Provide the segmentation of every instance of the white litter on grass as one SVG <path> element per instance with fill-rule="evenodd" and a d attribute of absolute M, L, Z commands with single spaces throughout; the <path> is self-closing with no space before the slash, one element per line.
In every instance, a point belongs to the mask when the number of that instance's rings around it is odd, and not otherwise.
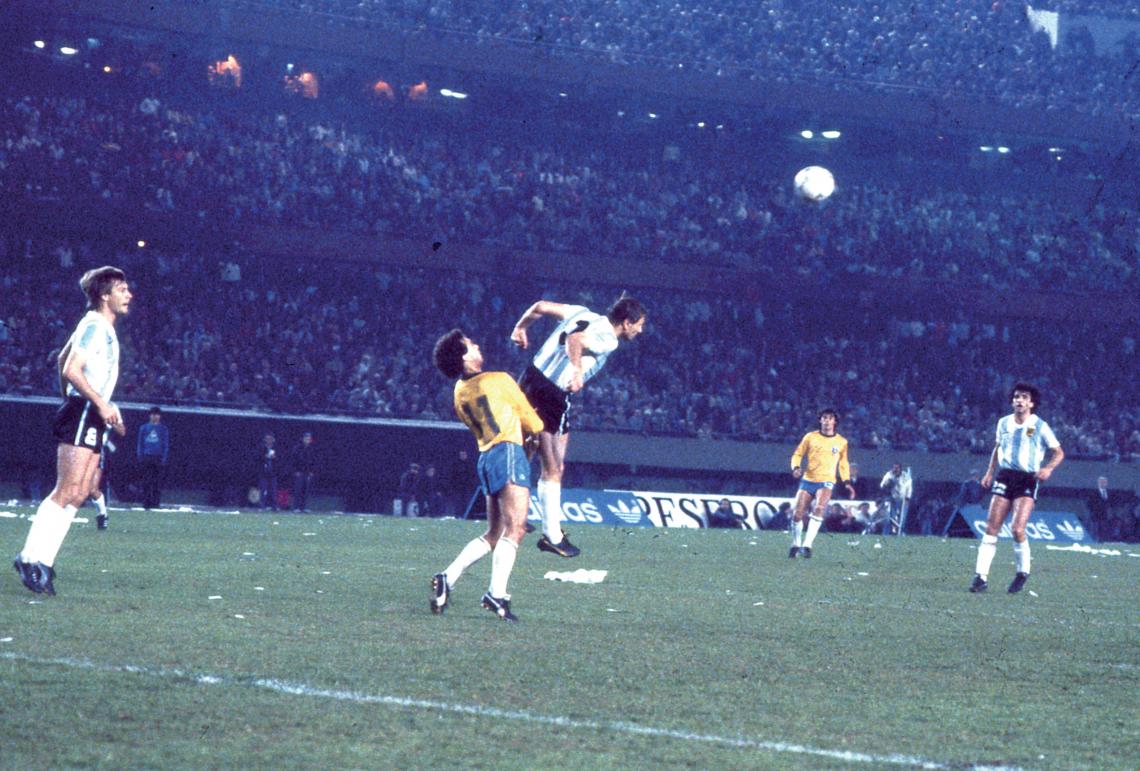
<path fill-rule="evenodd" d="M 324 571 L 320 571 L 320 574 L 323 575 L 331 575 L 331 571 L 326 570 Z"/>
<path fill-rule="evenodd" d="M 75 517 L 72 521 L 73 523 L 84 524 L 91 522 L 87 517 Z"/>
<path fill-rule="evenodd" d="M 3 637 L 5 638 L 0 638 L 0 643 L 12 642 L 14 638 L 12 637 Z"/>
<path fill-rule="evenodd" d="M 1115 556 L 1121 556 L 1122 552 L 1115 549 L 1098 549 L 1078 543 L 1075 543 L 1070 546 L 1065 547 L 1061 546 L 1049 545 L 1045 546 L 1048 550 L 1065 551 L 1070 551 L 1096 555 Z"/>
<path fill-rule="evenodd" d="M 869 573 L 867 572 L 858 572 L 857 575 L 862 576 L 869 576 Z"/>
<path fill-rule="evenodd" d="M 233 618 L 238 619 L 245 619 L 245 616 L 241 614 L 234 614 Z"/>
<path fill-rule="evenodd" d="M 849 546 L 857 546 L 861 543 L 858 539 L 854 541 L 848 541 L 847 544 Z"/>
<path fill-rule="evenodd" d="M 264 591 L 265 589 L 265 587 L 259 586 L 255 586 L 254 589 L 256 591 Z"/>
<path fill-rule="evenodd" d="M 544 578 L 549 580 L 583 584 L 594 584 L 601 583 L 607 575 L 609 571 L 603 570 L 578 569 L 574 571 L 549 571 L 544 574 Z"/>
<path fill-rule="evenodd" d="M 314 536 L 317 534 L 314 532 L 303 532 L 302 535 L 305 536 Z"/>
<path fill-rule="evenodd" d="M 616 613 L 621 612 L 616 609 L 612 608 L 607 608 L 606 611 L 612 613 Z"/>
<path fill-rule="evenodd" d="M 1028 594 L 1033 597 L 1038 597 L 1039 595 L 1034 591 L 1029 589 Z"/>
<path fill-rule="evenodd" d="M 251 552 L 244 552 L 243 551 L 242 556 L 247 556 L 252 557 L 250 556 L 255 556 L 255 553 Z"/>
<path fill-rule="evenodd" d="M 0 511 L 0 518 L 18 518 L 19 515 L 15 513 L 7 511 Z"/>
<path fill-rule="evenodd" d="M 753 603 L 754 608 L 755 607 L 759 606 L 763 606 L 766 604 L 762 601 L 760 601 Z"/>
<path fill-rule="evenodd" d="M 877 549 L 881 549 L 883 544 L 876 542 L 873 547 L 873 548 Z"/>
<path fill-rule="evenodd" d="M 749 542 L 749 545 L 754 545 L 752 546 L 758 545 L 758 542 L 754 540 Z"/>
<path fill-rule="evenodd" d="M 222 596 L 218 595 L 212 595 L 207 597 L 208 600 L 218 600 L 222 599 Z"/>

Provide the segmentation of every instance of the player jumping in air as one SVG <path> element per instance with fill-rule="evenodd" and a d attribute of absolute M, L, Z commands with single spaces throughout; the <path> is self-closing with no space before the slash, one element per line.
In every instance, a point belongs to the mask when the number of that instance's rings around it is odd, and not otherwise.
<path fill-rule="evenodd" d="M 621 341 L 631 341 L 643 331 L 646 317 L 645 309 L 636 299 L 622 296 L 603 317 L 585 307 L 541 300 L 530 306 L 516 324 L 510 339 L 523 350 L 528 348 L 527 328 L 542 316 L 552 316 L 559 322 L 537 353 L 520 380 L 522 389 L 543 420 L 544 427 L 539 437 L 541 476 L 537 486 L 543 517 L 543 534 L 538 541 L 537 548 L 569 558 L 577 556 L 581 551 L 570 542 L 561 529 L 561 489 L 570 428 L 569 413 L 572 395 L 580 391 L 589 380 L 597 374 Z"/>
<path fill-rule="evenodd" d="M 488 526 L 485 533 L 467 544 L 446 570 L 433 576 L 430 608 L 433 613 L 442 613 L 448 604 L 451 590 L 465 569 L 492 552 L 491 586 L 480 602 L 503 620 L 517 621 L 511 610 L 507 585 L 525 529 L 530 493 L 530 464 L 523 443 L 542 429 L 542 421 L 511 376 L 504 372 L 483 372 L 483 358 L 480 348 L 457 328 L 437 340 L 433 354 L 434 363 L 446 377 L 457 378 L 454 390 L 454 409 L 475 437 L 480 453 L 477 463 L 477 475 L 486 498 Z"/>
<path fill-rule="evenodd" d="M 1040 482 L 1047 480 L 1064 459 L 1064 453 L 1058 440 L 1049 425 L 1035 414 L 1040 402 L 1040 392 L 1031 385 L 1020 383 L 1013 386 L 1010 395 L 1013 412 L 997 422 L 995 446 L 987 469 L 981 481 L 981 486 L 991 490 L 992 496 L 987 517 L 986 532 L 978 548 L 975 575 L 969 591 L 977 594 L 987 590 L 989 569 L 996 552 L 998 537 L 1002 526 L 1012 509 L 1013 519 L 1011 525 L 1016 563 L 1016 574 L 1008 589 L 1009 594 L 1020 592 L 1029 577 L 1031 562 L 1026 526 L 1034 508 Z"/>
<path fill-rule="evenodd" d="M 812 544 L 822 524 L 836 481 L 851 478 L 847 452 L 848 441 L 837 433 L 838 413 L 830 408 L 819 412 L 820 429 L 805 435 L 791 456 L 791 470 L 794 477 L 800 481 L 796 497 L 792 527 L 793 541 L 788 557 L 794 559 L 798 554 L 806 559 L 812 557 Z M 855 490 L 848 482 L 843 481 L 851 498 L 854 498 Z M 810 506 L 811 512 L 805 533 L 804 521 Z M 806 457 L 806 470 L 802 465 Z"/>

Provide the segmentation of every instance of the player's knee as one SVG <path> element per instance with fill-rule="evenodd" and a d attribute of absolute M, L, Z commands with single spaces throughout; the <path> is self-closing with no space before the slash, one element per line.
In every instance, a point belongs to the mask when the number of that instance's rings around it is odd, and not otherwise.
<path fill-rule="evenodd" d="M 1011 527 L 1011 531 L 1014 541 L 1020 543 L 1026 541 L 1026 529 L 1025 525 L 1015 525 Z"/>

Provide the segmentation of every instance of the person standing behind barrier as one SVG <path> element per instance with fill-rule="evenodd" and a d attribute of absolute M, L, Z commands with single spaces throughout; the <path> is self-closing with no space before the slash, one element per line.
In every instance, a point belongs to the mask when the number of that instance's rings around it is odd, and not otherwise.
<path fill-rule="evenodd" d="M 890 505 L 890 517 L 884 528 L 884 534 L 901 534 L 905 521 L 907 508 L 911 499 L 913 490 L 913 484 L 909 468 L 904 469 L 900 463 L 894 463 L 892 467 L 884 476 L 880 483 L 880 489 L 887 493 Z"/>
<path fill-rule="evenodd" d="M 298 512 L 307 512 L 310 488 L 315 472 L 315 462 L 313 444 L 313 434 L 306 430 L 302 435 L 299 443 L 294 450 L 292 460 L 293 469 L 292 473 L 293 479 L 293 509 Z"/>
<path fill-rule="evenodd" d="M 412 462 L 401 475 L 397 493 L 393 506 L 393 516 L 419 517 L 421 485 L 420 464 Z"/>
<path fill-rule="evenodd" d="M 107 428 L 123 424 L 122 413 L 111 400 L 120 370 L 120 348 L 114 323 L 128 314 L 132 295 L 123 271 L 110 265 L 85 272 L 79 284 L 88 301 L 88 310 L 59 355 L 57 365 L 64 401 L 57 412 L 52 433 L 57 443 L 57 481 L 49 496 L 41 502 L 27 534 L 24 546 L 13 563 L 24 586 L 33 592 L 54 595 L 54 562 L 71 526 L 75 513 L 90 494 Z"/>
<path fill-rule="evenodd" d="M 260 507 L 274 510 L 278 510 L 278 463 L 277 452 L 275 448 L 275 436 L 271 433 L 267 433 L 263 438 L 258 455 L 258 484 Z"/>
<path fill-rule="evenodd" d="M 149 410 L 148 422 L 140 426 L 137 436 L 136 447 L 136 454 L 142 470 L 143 496 L 143 505 L 145 509 L 159 508 L 161 500 L 161 486 L 162 476 L 168 460 L 169 448 L 169 434 L 167 426 L 161 422 L 161 409 L 156 405 Z"/>
<path fill-rule="evenodd" d="M 1016 563 L 1016 575 L 1008 589 L 1008 593 L 1017 593 L 1023 588 L 1030 574 L 1031 558 L 1026 526 L 1034 508 L 1040 482 L 1047 481 L 1065 456 L 1059 441 L 1047 423 L 1035 414 L 1041 402 L 1039 391 L 1031 385 L 1020 383 L 1013 386 L 1010 397 L 1014 412 L 1002 418 L 997 423 L 995 444 L 988 467 L 981 481 L 982 486 L 992 491 L 985 532 L 977 552 L 975 576 L 969 588 L 973 594 L 987 591 L 989 570 L 996 551 L 999 531 L 1012 510 L 1013 518 L 1011 525 Z"/>

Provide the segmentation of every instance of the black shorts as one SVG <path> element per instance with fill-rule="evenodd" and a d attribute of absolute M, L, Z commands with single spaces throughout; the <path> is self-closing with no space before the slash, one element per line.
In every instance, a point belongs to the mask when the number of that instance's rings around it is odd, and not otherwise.
<path fill-rule="evenodd" d="M 82 396 L 70 396 L 57 411 L 53 427 L 53 436 L 60 443 L 86 448 L 98 453 L 102 451 L 106 426 L 97 409 Z"/>
<path fill-rule="evenodd" d="M 991 490 L 993 495 L 1002 497 L 1011 500 L 1024 497 L 1029 497 L 1036 501 L 1038 489 L 1038 481 L 1034 473 L 1008 469 L 1002 469 L 997 472 Z"/>
<path fill-rule="evenodd" d="M 564 434 L 569 432 L 569 420 L 570 394 L 560 388 L 531 364 L 519 380 L 520 387 L 526 397 L 544 423 L 544 430 L 556 434 Z"/>

